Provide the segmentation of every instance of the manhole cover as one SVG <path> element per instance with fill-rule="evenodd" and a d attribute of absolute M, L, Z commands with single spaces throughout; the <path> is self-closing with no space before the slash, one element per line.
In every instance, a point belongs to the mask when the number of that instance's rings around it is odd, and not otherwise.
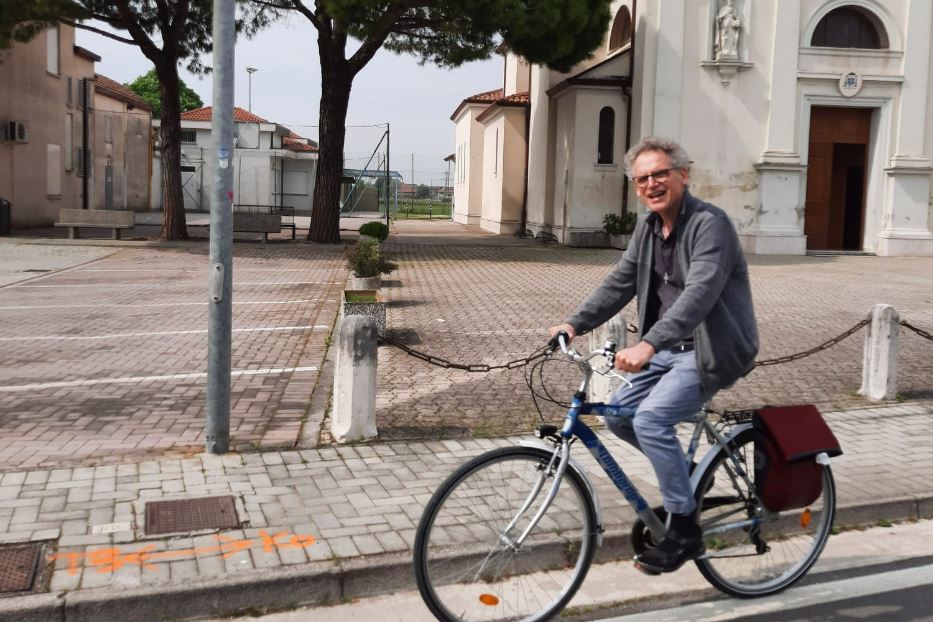
<path fill-rule="evenodd" d="M 41 546 L 37 543 L 12 547 L 0 548 L 0 593 L 31 590 L 36 576 Z"/>
<path fill-rule="evenodd" d="M 234 496 L 151 502 L 146 503 L 145 520 L 145 534 L 160 534 L 197 531 L 207 529 L 230 529 L 239 527 L 234 504 Z"/>

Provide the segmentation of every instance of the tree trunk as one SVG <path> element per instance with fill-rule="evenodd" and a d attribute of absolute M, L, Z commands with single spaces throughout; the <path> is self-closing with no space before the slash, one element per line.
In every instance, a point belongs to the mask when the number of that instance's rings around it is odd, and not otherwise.
<path fill-rule="evenodd" d="M 181 124 L 180 84 L 176 63 L 170 63 L 156 69 L 159 79 L 162 110 L 161 123 L 161 158 L 163 189 L 162 197 L 163 219 L 161 234 L 161 240 L 179 240 L 188 239 L 184 206 L 183 190 L 181 180 Z"/>
<path fill-rule="evenodd" d="M 313 199 L 313 207 L 308 240 L 320 243 L 340 243 L 339 224 L 340 196 L 344 165 L 343 159 L 347 113 L 353 76 L 341 54 L 340 58 L 328 63 L 322 63 L 322 75 L 319 123 L 319 155 Z"/>

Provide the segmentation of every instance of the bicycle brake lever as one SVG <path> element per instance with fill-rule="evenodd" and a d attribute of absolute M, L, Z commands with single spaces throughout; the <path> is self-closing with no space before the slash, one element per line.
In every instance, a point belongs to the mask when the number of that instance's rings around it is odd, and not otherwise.
<path fill-rule="evenodd" d="M 612 377 L 617 378 L 623 381 L 630 389 L 634 385 L 624 376 L 615 371 L 614 367 L 610 367 L 603 372 L 596 371 L 606 377 Z"/>

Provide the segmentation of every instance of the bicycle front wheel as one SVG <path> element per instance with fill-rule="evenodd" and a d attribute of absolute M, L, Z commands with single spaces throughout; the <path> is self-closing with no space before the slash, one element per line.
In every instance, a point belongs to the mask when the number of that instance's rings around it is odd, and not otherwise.
<path fill-rule="evenodd" d="M 747 428 L 730 442 L 731 456 L 721 449 L 700 478 L 698 490 L 705 491 L 697 505 L 707 553 L 695 561 L 703 576 L 716 588 L 733 596 L 749 598 L 773 594 L 785 589 L 803 577 L 819 557 L 831 532 L 835 508 L 835 488 L 830 466 L 822 466 L 822 494 L 806 508 L 776 513 L 763 509 L 754 492 L 755 440 L 759 432 Z M 736 463 L 746 475 L 742 476 Z"/>
<path fill-rule="evenodd" d="M 548 466 L 553 454 L 543 449 L 510 446 L 481 455 L 462 466 L 445 481 L 429 502 L 417 530 L 414 551 L 415 574 L 419 590 L 427 606 L 438 619 L 448 621 L 545 620 L 556 614 L 570 601 L 584 579 L 595 551 L 597 530 L 595 505 L 584 482 L 574 470 L 566 468 L 556 497 L 524 541 L 517 542 L 544 503 L 553 482 L 556 465 Z"/>

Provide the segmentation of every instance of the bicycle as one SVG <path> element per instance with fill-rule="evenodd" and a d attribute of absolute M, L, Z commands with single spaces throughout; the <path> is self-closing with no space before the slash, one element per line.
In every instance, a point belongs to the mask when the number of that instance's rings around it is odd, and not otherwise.
<path fill-rule="evenodd" d="M 666 514 L 662 508 L 652 509 L 581 415 L 634 416 L 623 408 L 584 400 L 594 371 L 589 362 L 602 355 L 611 365 L 616 347 L 610 342 L 584 356 L 569 348 L 561 337 L 560 351 L 579 367 L 584 376 L 565 417 L 563 427 L 545 423 L 536 427 L 537 441 L 493 450 L 471 459 L 451 474 L 432 496 L 419 523 L 414 546 L 414 567 L 418 587 L 425 604 L 438 619 L 448 621 L 497 620 L 540 621 L 554 616 L 568 604 L 584 580 L 604 531 L 598 497 L 582 468 L 570 456 L 575 441 L 580 440 L 639 516 L 630 534 L 636 555 L 661 541 L 666 530 Z M 694 560 L 703 576 L 715 587 L 732 596 L 748 598 L 776 594 L 802 578 L 819 557 L 831 532 L 835 509 L 835 487 L 828 456 L 819 455 L 823 484 L 822 495 L 806 509 L 772 513 L 756 500 L 754 458 L 759 431 L 752 426 L 752 411 L 719 414 L 718 421 L 710 421 L 712 412 L 705 407 L 687 422 L 694 426 L 684 458 L 691 464 L 704 433 L 712 447 L 690 475 L 707 552 Z M 601 373 L 625 379 L 611 371 Z"/>

